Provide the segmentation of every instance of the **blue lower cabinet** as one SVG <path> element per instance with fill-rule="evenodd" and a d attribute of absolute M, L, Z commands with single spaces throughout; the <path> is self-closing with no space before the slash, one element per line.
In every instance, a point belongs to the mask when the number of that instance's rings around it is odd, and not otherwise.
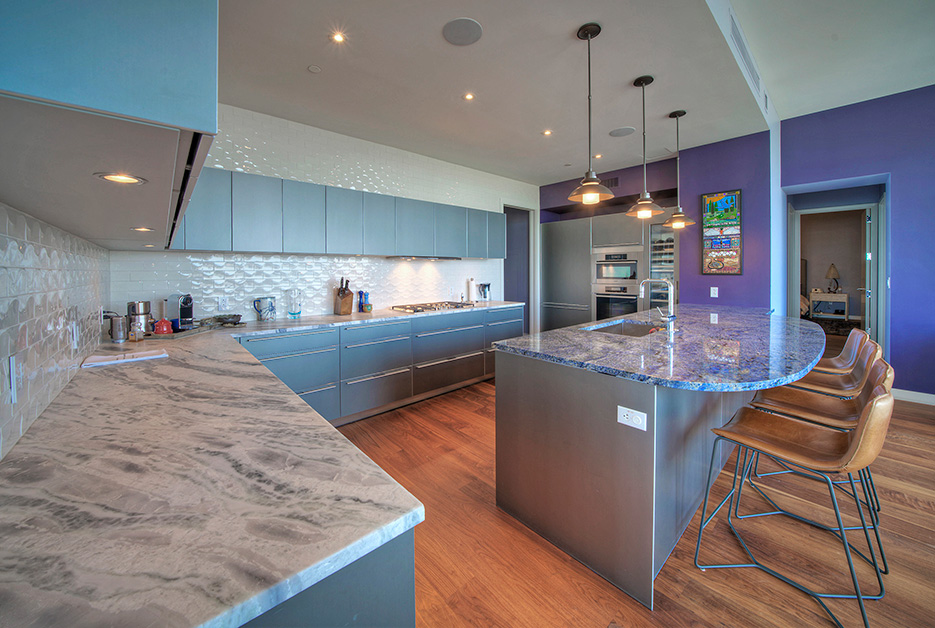
<path fill-rule="evenodd" d="M 303 393 L 325 384 L 335 382 L 340 379 L 339 366 L 339 355 L 338 346 L 331 347 L 282 357 L 268 358 L 260 361 L 265 366 L 294 392 Z"/>
<path fill-rule="evenodd" d="M 341 379 L 343 380 L 412 365 L 411 337 L 407 335 L 381 339 L 341 344 Z"/>
<path fill-rule="evenodd" d="M 517 320 L 507 321 L 500 321 L 492 323 L 488 323 L 485 327 L 485 347 L 489 348 L 492 343 L 501 340 L 518 337 L 523 335 L 523 318 Z"/>
<path fill-rule="evenodd" d="M 417 364 L 428 361 L 436 360 L 475 351 L 480 351 L 484 349 L 485 325 L 479 324 L 468 327 L 430 332 L 417 333 L 413 335 L 412 346 L 413 362 Z"/>
<path fill-rule="evenodd" d="M 412 396 L 412 366 L 381 373 L 378 373 L 341 382 L 341 412 L 344 417 L 402 400 Z"/>
<path fill-rule="evenodd" d="M 341 407 L 340 382 L 333 382 L 299 395 L 301 399 L 327 420 L 333 420 L 342 416 Z"/>
<path fill-rule="evenodd" d="M 261 359 L 301 353 L 337 345 L 339 338 L 338 328 L 326 328 L 310 331 L 285 334 L 274 334 L 244 337 L 240 339 L 241 345 L 257 358 Z"/>
<path fill-rule="evenodd" d="M 489 309 L 486 313 L 485 321 L 488 323 L 510 320 L 523 320 L 524 316 L 524 307 L 510 307 L 508 308 L 495 308 Z"/>
<path fill-rule="evenodd" d="M 414 334 L 448 329 L 461 328 L 485 323 L 485 312 L 481 308 L 475 309 L 468 308 L 466 309 L 458 309 L 428 316 L 414 317 L 411 322 L 411 330 Z"/>
<path fill-rule="evenodd" d="M 453 357 L 415 365 L 413 376 L 413 394 L 417 395 L 463 382 L 475 378 L 485 376 L 485 351 L 481 350 L 465 355 Z"/>

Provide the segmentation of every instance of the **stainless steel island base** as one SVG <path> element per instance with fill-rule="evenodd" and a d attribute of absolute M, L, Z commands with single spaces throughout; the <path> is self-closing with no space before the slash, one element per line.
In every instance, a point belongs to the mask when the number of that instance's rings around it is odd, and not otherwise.
<path fill-rule="evenodd" d="M 751 392 L 714 392 L 679 389 L 630 380 L 534 358 L 498 351 L 496 409 L 496 500 L 499 507 L 652 610 L 654 580 L 702 502 L 714 435 L 709 430 L 722 425 L 753 396 Z M 645 430 L 618 422 L 618 406 L 645 413 Z M 731 450 L 720 452 L 722 466 Z"/>

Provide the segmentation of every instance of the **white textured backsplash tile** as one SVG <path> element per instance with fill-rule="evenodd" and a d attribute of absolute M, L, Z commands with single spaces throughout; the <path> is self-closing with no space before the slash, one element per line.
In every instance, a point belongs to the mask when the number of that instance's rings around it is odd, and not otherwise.
<path fill-rule="evenodd" d="M 473 277 L 477 283 L 492 283 L 492 299 L 503 299 L 503 260 L 406 261 L 382 257 L 172 252 L 111 252 L 111 297 L 109 309 L 125 314 L 127 301 L 150 300 L 157 315 L 161 312 L 158 303 L 173 293 L 191 293 L 195 302 L 195 317 L 200 318 L 218 313 L 218 297 L 229 297 L 229 312 L 240 313 L 253 320 L 252 300 L 262 296 L 276 296 L 279 317 L 286 317 L 284 294 L 291 289 L 300 287 L 306 294 L 303 314 L 328 314 L 333 312 L 333 295 L 341 277 L 350 278 L 350 289 L 368 291 L 375 310 L 393 305 L 460 298 L 467 290 L 467 280 Z"/>
<path fill-rule="evenodd" d="M 0 203 L 0 381 L 2 400 L 0 407 L 0 457 L 4 456 L 77 371 L 82 360 L 96 348 L 100 340 L 99 307 L 109 300 L 109 251 Z M 11 355 L 16 355 L 17 401 L 12 403 L 9 368 Z"/>

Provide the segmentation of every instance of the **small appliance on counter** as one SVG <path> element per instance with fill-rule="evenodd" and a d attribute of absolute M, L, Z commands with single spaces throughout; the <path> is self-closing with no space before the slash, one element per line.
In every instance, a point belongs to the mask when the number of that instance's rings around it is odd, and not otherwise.
<path fill-rule="evenodd" d="M 268 321 L 276 319 L 276 299 L 272 296 L 266 296 L 254 299 L 253 303 L 253 307 L 257 315 L 259 321 Z"/>
<path fill-rule="evenodd" d="M 152 331 L 151 320 L 151 303 L 148 301 L 127 302 L 127 307 L 128 329 L 132 331 L 137 328 L 143 333 Z M 131 333 L 131 340 L 134 339 Z"/>
<path fill-rule="evenodd" d="M 194 327 L 193 304 L 193 297 L 189 294 L 177 294 L 171 294 L 168 300 L 168 311 L 165 315 L 170 321 L 172 325 L 173 331 L 180 331 L 189 330 Z"/>
<path fill-rule="evenodd" d="M 477 283 L 477 288 L 480 300 L 485 301 L 489 301 L 490 297 L 491 283 Z"/>

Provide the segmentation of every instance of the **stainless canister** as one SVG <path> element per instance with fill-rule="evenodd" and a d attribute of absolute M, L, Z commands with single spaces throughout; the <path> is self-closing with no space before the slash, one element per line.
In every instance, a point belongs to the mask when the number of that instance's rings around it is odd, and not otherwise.
<path fill-rule="evenodd" d="M 127 315 L 131 317 L 137 315 L 141 316 L 146 314 L 147 318 L 151 313 L 151 305 L 150 301 L 139 301 L 135 302 L 127 302 Z"/>
<path fill-rule="evenodd" d="M 110 319 L 111 328 L 108 332 L 114 343 L 124 343 L 128 338 L 128 318 L 120 316 L 116 316 Z"/>

